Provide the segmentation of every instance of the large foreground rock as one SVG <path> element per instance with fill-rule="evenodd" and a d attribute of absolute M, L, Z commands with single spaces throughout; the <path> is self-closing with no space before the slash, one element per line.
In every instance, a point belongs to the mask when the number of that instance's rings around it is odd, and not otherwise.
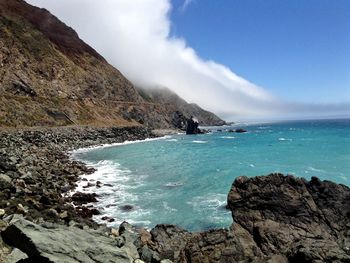
<path fill-rule="evenodd" d="M 228 196 L 228 205 L 232 212 L 234 221 L 248 231 L 253 238 L 257 246 L 264 255 L 281 254 L 285 255 L 290 262 L 350 262 L 350 189 L 343 185 L 339 185 L 329 181 L 321 181 L 315 177 L 309 181 L 291 176 L 284 176 L 280 174 L 271 174 L 271 175 L 251 178 L 240 177 L 235 180 Z"/>
<path fill-rule="evenodd" d="M 24 219 L 16 214 L 11 221 L 9 227 L 1 233 L 3 240 L 8 244 L 19 249 L 27 254 L 29 258 L 27 262 L 112 262 L 129 263 L 135 260 L 128 256 L 128 252 L 126 247 L 118 248 L 117 242 L 99 231 L 88 229 L 83 230 L 77 227 L 70 227 L 59 225 L 47 225 L 46 227 L 37 225 Z"/>

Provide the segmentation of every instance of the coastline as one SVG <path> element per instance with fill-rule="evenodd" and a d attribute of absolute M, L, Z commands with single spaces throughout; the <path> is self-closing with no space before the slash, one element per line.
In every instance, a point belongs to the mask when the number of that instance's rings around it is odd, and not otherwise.
<path fill-rule="evenodd" d="M 0 171 L 9 172 L 11 176 L 9 185 L 16 194 L 20 193 L 31 196 L 41 186 L 50 188 L 52 185 L 52 181 L 56 181 L 53 190 L 57 191 L 59 195 L 63 194 L 75 189 L 77 181 L 82 174 L 90 174 L 96 170 L 92 168 L 88 168 L 85 164 L 70 157 L 72 151 L 80 149 L 90 149 L 86 147 L 106 147 L 126 143 L 134 143 L 141 140 L 147 140 L 158 139 L 151 131 L 141 127 L 107 128 L 73 127 L 65 128 L 52 128 L 36 129 L 6 132 L 1 132 Z M 30 203 L 21 196 L 19 196 L 20 200 L 16 200 L 24 207 L 28 207 L 26 214 L 31 214 L 33 220 L 36 218 L 36 213 L 30 213 L 31 210 L 45 209 L 45 203 L 43 199 L 50 198 L 48 194 L 43 197 L 35 194 Z M 5 214 L 12 214 L 18 211 L 18 207 L 14 205 L 9 207 L 3 202 L 11 195 L 11 191 L 3 191 L 2 196 L 2 207 L 5 207 Z M 62 203 L 61 196 L 56 196 L 55 201 Z M 37 201 L 40 205 L 34 205 Z M 48 199 L 46 204 L 51 202 Z M 66 200 L 68 204 L 71 200 Z"/>
<path fill-rule="evenodd" d="M 86 204 L 97 201 L 95 194 L 76 193 L 71 196 L 66 195 L 75 189 L 81 176 L 95 171 L 81 162 L 72 159 L 69 155 L 75 149 L 87 147 L 107 147 L 111 144 L 118 145 L 126 140 L 158 139 L 147 129 L 140 127 L 108 128 L 71 127 L 54 129 L 50 128 L 11 132 L 0 132 L 0 212 L 0 261 L 13 262 L 29 256 L 29 260 L 48 260 L 58 263 L 57 258 L 66 258 L 70 262 L 128 262 L 132 263 L 155 262 L 159 263 L 216 262 L 310 262 L 316 260 L 330 262 L 343 262 L 350 259 L 349 217 L 350 207 L 347 202 L 350 195 L 350 189 L 345 186 L 313 178 L 309 181 L 291 176 L 276 174 L 251 178 L 243 177 L 236 178 L 228 195 L 228 207 L 231 211 L 234 222 L 230 229 L 214 229 L 202 232 L 189 232 L 174 225 L 157 225 L 151 230 L 139 229 L 125 222 L 120 225 L 118 229 L 94 222 L 91 217 L 98 212 L 94 207 Z M 85 258 L 88 249 L 89 258 Z M 76 242 L 81 239 L 78 247 Z"/>
<path fill-rule="evenodd" d="M 162 137 L 148 138 L 137 140 L 128 141 L 121 142 L 91 146 L 80 148 L 68 151 L 69 156 L 72 161 L 76 161 L 84 163 L 86 167 L 94 169 L 94 173 L 83 174 L 79 176 L 79 179 L 76 183 L 76 187 L 66 194 L 71 197 L 76 193 L 89 194 L 97 194 L 96 198 L 98 202 L 91 202 L 83 205 L 92 209 L 96 209 L 102 214 L 93 215 L 91 219 L 98 224 L 105 224 L 109 226 L 111 222 L 114 226 L 116 218 L 115 219 L 107 214 L 103 216 L 102 211 L 109 207 L 111 205 L 110 203 L 103 205 L 99 197 L 99 193 L 95 193 L 97 192 L 90 189 L 95 188 L 97 190 L 102 189 L 101 194 L 104 195 L 106 190 L 109 190 L 112 185 L 105 182 L 101 177 L 101 173 L 104 165 L 94 165 L 90 164 L 79 158 L 79 154 L 94 150 L 127 145 L 139 143 L 152 142 L 152 141 L 163 140 L 171 138 L 171 135 L 178 134 L 176 130 L 162 130 L 161 134 L 156 132 L 156 136 L 160 136 Z M 102 160 L 98 163 L 103 163 L 106 161 Z M 94 218 L 94 216 L 100 217 L 100 219 Z M 123 222 L 119 220 L 119 224 Z M 154 131 L 151 132 L 154 134 Z"/>

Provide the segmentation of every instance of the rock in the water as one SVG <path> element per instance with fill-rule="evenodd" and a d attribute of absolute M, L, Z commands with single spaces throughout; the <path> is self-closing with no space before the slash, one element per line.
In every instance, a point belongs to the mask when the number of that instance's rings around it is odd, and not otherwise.
<path fill-rule="evenodd" d="M 129 212 L 134 210 L 134 206 L 130 205 L 122 205 L 124 206 L 120 206 L 120 209 L 125 212 Z"/>
<path fill-rule="evenodd" d="M 113 262 L 128 263 L 132 262 L 125 248 L 118 248 L 113 239 L 107 237 L 97 231 L 87 229 L 83 230 L 76 227 L 70 227 L 59 225 L 54 225 L 50 228 L 46 228 L 35 224 L 26 220 L 19 216 L 15 215 L 11 221 L 9 227 L 1 233 L 2 238 L 8 245 L 16 247 L 27 254 L 31 262 L 94 262 Z"/>
<path fill-rule="evenodd" d="M 240 129 L 236 129 L 235 132 L 238 133 L 244 133 L 248 131 L 242 128 L 238 128 Z"/>
<path fill-rule="evenodd" d="M 192 117 L 191 118 L 187 120 L 186 130 L 186 134 L 197 134 L 202 133 L 200 129 L 198 127 L 199 124 L 197 120 Z"/>

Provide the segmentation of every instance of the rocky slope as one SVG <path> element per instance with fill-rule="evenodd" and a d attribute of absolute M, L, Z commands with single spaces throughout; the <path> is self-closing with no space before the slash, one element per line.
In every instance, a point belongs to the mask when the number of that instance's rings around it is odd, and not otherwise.
<path fill-rule="evenodd" d="M 176 127 L 183 129 L 185 128 L 186 120 L 192 116 L 197 119 L 201 126 L 217 126 L 224 125 L 226 121 L 224 121 L 214 114 L 203 109 L 196 104 L 192 103 L 188 103 L 183 99 L 169 89 L 165 88 L 157 87 L 145 89 L 137 87 L 137 89 L 144 100 L 148 102 L 153 103 L 161 104 L 164 109 L 163 111 L 171 121 L 172 124 Z"/>
<path fill-rule="evenodd" d="M 105 59 L 79 38 L 76 32 L 46 10 L 34 7 L 21 0 L 0 0 L 0 126 L 49 126 L 83 124 L 105 126 L 119 125 L 120 126 L 142 124 L 155 128 L 171 128 L 173 124 L 168 112 L 164 114 L 164 107 L 155 101 L 148 102 L 143 99 L 128 80 L 116 69 L 107 63 Z"/>

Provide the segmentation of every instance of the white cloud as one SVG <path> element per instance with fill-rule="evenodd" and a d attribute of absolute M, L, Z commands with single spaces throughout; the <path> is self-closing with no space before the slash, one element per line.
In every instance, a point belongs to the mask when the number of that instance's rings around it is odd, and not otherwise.
<path fill-rule="evenodd" d="M 206 61 L 199 57 L 193 49 L 187 45 L 184 39 L 170 36 L 170 30 L 171 22 L 169 18 L 169 12 L 172 8 L 170 0 L 105 0 L 101 1 L 91 0 L 28 0 L 29 3 L 46 8 L 78 32 L 80 37 L 102 54 L 110 63 L 116 67 L 129 79 L 136 85 L 147 87 L 159 85 L 168 87 L 190 102 L 194 102 L 207 109 L 233 120 L 237 116 L 261 116 L 282 113 L 286 111 L 297 111 L 298 106 L 290 104 L 287 107 L 267 91 L 238 76 L 225 66 L 212 61 Z M 183 7 L 187 6 L 193 1 L 185 0 Z"/>

